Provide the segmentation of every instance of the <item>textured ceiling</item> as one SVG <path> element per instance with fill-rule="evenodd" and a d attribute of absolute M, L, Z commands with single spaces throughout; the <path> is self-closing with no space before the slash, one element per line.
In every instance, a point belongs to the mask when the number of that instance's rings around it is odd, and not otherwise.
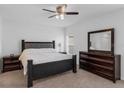
<path fill-rule="evenodd" d="M 48 25 L 60 27 L 65 27 L 73 24 L 81 20 L 88 18 L 92 18 L 96 16 L 99 16 L 104 14 L 111 13 L 113 11 L 118 11 L 119 9 L 123 9 L 124 7 L 124 5 L 108 5 L 110 4 L 104 5 L 100 5 L 100 4 L 98 5 L 94 4 L 96 5 L 86 4 L 68 4 L 67 11 L 78 11 L 79 13 L 79 15 L 67 16 L 66 15 L 64 20 L 58 20 L 55 18 L 48 19 L 48 16 L 50 16 L 53 14 L 42 10 L 44 8 L 48 9 L 55 10 L 55 6 L 56 8 L 57 4 L 32 4 L 26 5 L 28 4 L 23 5 L 19 4 L 10 4 L 8 5 L 0 5 L 0 15 L 3 19 L 10 20 L 14 22 L 14 21 L 18 23 L 33 24 L 38 25 L 36 24 L 41 25 Z"/>

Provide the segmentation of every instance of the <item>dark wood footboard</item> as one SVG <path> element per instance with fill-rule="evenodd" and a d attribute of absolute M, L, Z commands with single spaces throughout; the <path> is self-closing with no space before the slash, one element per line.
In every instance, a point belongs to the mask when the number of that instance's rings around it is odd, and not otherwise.
<path fill-rule="evenodd" d="M 27 87 L 32 87 L 33 85 L 33 80 L 34 80 L 46 77 L 52 75 L 53 75 L 67 71 L 71 70 L 75 73 L 77 72 L 76 61 L 76 55 L 73 55 L 72 59 L 57 61 L 47 63 L 39 64 L 34 65 L 33 62 L 33 60 L 28 60 L 28 66 L 27 81 Z"/>

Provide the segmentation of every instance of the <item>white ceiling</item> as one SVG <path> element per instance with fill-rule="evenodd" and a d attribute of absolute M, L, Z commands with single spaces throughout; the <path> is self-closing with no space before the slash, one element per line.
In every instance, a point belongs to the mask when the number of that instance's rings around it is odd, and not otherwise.
<path fill-rule="evenodd" d="M 69 4 L 67 8 L 67 11 L 78 11 L 79 13 L 79 15 L 67 16 L 66 15 L 64 20 L 58 20 L 55 18 L 48 19 L 48 17 L 52 15 L 53 14 L 42 10 L 44 8 L 48 9 L 55 10 L 55 6 L 56 8 L 57 4 L 29 4 L 28 5 L 26 4 L 20 5 L 22 4 L 14 4 L 16 5 L 11 4 L 7 5 L 1 4 L 0 7 L 0 16 L 8 20 L 19 22 L 19 23 L 34 24 L 48 25 L 60 27 L 65 27 L 73 24 L 80 20 L 82 20 L 84 19 L 93 17 L 98 16 L 105 14 L 110 13 L 113 11 L 118 11 L 119 9 L 123 9 L 124 7 L 124 5 L 111 5 L 113 4 L 109 5 L 110 4 L 105 5 L 87 4 Z"/>

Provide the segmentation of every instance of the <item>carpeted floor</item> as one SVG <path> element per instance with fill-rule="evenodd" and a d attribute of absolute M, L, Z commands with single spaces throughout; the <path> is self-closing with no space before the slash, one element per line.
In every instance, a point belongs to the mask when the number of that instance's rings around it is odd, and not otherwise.
<path fill-rule="evenodd" d="M 37 88 L 124 88 L 124 81 L 120 80 L 117 81 L 115 85 L 113 82 L 112 82 L 108 80 L 103 78 L 96 75 L 83 70 L 80 70 L 80 68 L 76 74 L 72 73 L 72 71 L 71 71 L 57 75 L 48 77 L 49 78 L 46 78 L 34 81 L 34 86 L 32 87 Z M 6 88 L 10 87 L 15 88 L 25 88 L 26 86 L 26 77 L 24 77 L 22 70 L 16 70 L 18 71 L 13 71 L 0 74 L 0 87 L 2 88 Z"/>

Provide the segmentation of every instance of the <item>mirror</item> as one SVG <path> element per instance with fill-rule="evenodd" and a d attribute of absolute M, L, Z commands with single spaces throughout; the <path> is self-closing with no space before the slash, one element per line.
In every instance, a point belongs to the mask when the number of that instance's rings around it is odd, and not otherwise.
<path fill-rule="evenodd" d="M 111 51 L 111 32 L 110 31 L 106 32 L 107 33 L 103 32 L 94 34 L 90 34 L 90 49 L 93 50 L 102 50 Z"/>
<path fill-rule="evenodd" d="M 88 32 L 88 51 L 97 52 L 101 52 L 113 54 L 114 52 L 114 31 L 113 33 L 114 29 L 105 29 L 103 30 L 96 31 Z"/>

